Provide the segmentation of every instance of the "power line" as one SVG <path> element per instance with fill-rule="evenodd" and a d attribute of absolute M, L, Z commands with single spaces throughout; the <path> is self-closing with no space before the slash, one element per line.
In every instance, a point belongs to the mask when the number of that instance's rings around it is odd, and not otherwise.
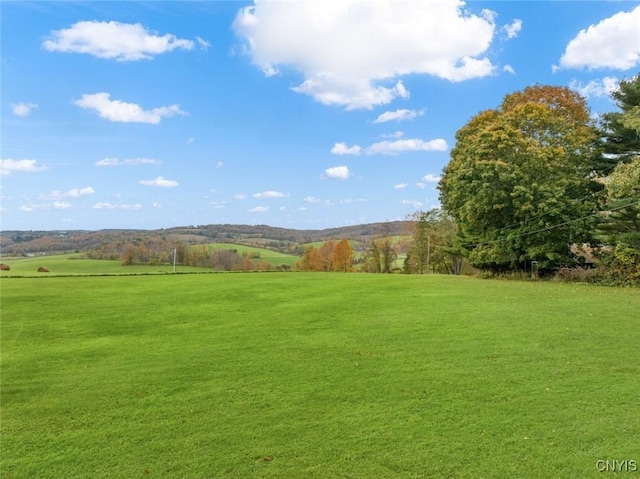
<path fill-rule="evenodd" d="M 547 231 L 591 218 L 599 216 L 600 212 L 561 223 L 536 230 L 511 236 L 508 239 L 513 239 L 527 236 Z M 468 243 L 467 246 L 483 246 L 506 241 L 507 238 L 500 239 L 479 243 Z M 638 201 L 632 202 L 618 207 L 609 209 L 608 212 L 612 212 L 627 208 L 628 206 L 640 205 L 640 200 Z"/>

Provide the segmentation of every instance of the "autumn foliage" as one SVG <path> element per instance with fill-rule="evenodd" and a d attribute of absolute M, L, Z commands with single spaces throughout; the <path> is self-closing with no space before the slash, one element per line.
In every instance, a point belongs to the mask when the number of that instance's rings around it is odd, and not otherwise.
<path fill-rule="evenodd" d="M 353 270 L 354 255 L 353 250 L 348 240 L 343 239 L 338 242 L 332 241 L 326 241 L 323 245 L 318 248 L 314 246 L 309 246 L 306 248 L 301 261 L 296 263 L 296 268 L 303 271 L 348 272 Z"/>

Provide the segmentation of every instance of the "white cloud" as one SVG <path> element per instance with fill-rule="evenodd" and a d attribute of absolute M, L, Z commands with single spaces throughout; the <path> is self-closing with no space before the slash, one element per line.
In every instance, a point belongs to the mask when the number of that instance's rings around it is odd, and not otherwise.
<path fill-rule="evenodd" d="M 26 159 L 22 160 L 6 159 L 0 159 L 0 175 L 8 175 L 12 172 L 38 172 L 43 171 L 47 169 L 44 165 L 38 165 L 37 160 Z"/>
<path fill-rule="evenodd" d="M 374 121 L 374 123 L 382 123 L 390 121 L 397 121 L 410 120 L 414 119 L 419 116 L 423 115 L 424 111 L 422 110 L 398 109 L 394 111 L 388 111 L 381 114 Z"/>
<path fill-rule="evenodd" d="M 265 213 L 269 211 L 269 208 L 264 206 L 258 206 L 247 211 L 251 213 Z"/>
<path fill-rule="evenodd" d="M 445 151 L 448 149 L 448 145 L 444 139 L 437 139 L 426 141 L 419 139 L 401 139 L 394 141 L 384 141 L 373 144 L 366 149 L 366 153 L 370 155 L 375 154 L 386 154 L 395 155 L 407 151 Z"/>
<path fill-rule="evenodd" d="M 144 158 L 126 159 L 122 160 L 117 158 L 106 158 L 96 162 L 95 165 L 98 166 L 122 166 L 149 165 L 158 165 L 162 163 L 159 160 Z"/>
<path fill-rule="evenodd" d="M 142 180 L 138 183 L 146 186 L 159 187 L 176 187 L 180 184 L 178 182 L 173 180 L 169 180 L 161 176 L 151 180 Z"/>
<path fill-rule="evenodd" d="M 503 71 L 504 71 L 513 75 L 515 74 L 515 72 L 514 68 L 510 65 L 509 66 L 508 64 L 503 67 Z"/>
<path fill-rule="evenodd" d="M 234 199 L 241 200 L 245 199 L 247 196 L 244 194 L 236 194 L 232 197 L 234 197 Z"/>
<path fill-rule="evenodd" d="M 423 203 L 419 201 L 415 200 L 403 200 L 402 199 L 401 204 L 405 205 L 409 205 L 413 207 L 414 209 L 418 209 L 422 207 L 423 205 Z"/>
<path fill-rule="evenodd" d="M 423 183 L 424 182 L 429 182 L 436 183 L 440 181 L 441 179 L 441 177 L 433 174 L 431 173 L 430 173 L 426 175 L 422 178 Z"/>
<path fill-rule="evenodd" d="M 217 202 L 215 201 L 208 203 L 215 209 L 222 209 L 226 206 L 226 202 L 224 201 Z"/>
<path fill-rule="evenodd" d="M 507 25 L 503 26 L 504 31 L 506 32 L 507 36 L 508 39 L 512 39 L 516 37 L 521 30 L 522 28 L 522 20 L 518 19 L 514 19 L 512 23 Z"/>
<path fill-rule="evenodd" d="M 30 115 L 33 110 L 38 108 L 38 105 L 34 103 L 26 103 L 22 102 L 20 103 L 12 104 L 12 111 L 14 115 L 22 117 L 26 117 Z"/>
<path fill-rule="evenodd" d="M 491 75 L 495 70 L 487 55 L 496 31 L 493 12 L 486 10 L 476 15 L 460 0 L 449 0 L 417 2 L 344 0 L 340 1 L 312 0 L 289 2 L 278 0 L 262 0 L 239 11 L 233 25 L 236 34 L 245 41 L 245 48 L 256 66 L 266 72 L 275 72 L 279 66 L 301 72 L 305 80 L 294 91 L 307 94 L 324 104 L 344 106 L 348 109 L 366 108 L 389 103 L 396 98 L 406 98 L 410 95 L 398 77 L 410 74 L 426 74 L 452 81 L 459 81 Z"/>
<path fill-rule="evenodd" d="M 69 202 L 63 201 L 54 201 L 53 204 L 53 208 L 58 209 L 66 209 L 71 207 L 71 205 Z"/>
<path fill-rule="evenodd" d="M 207 51 L 210 46 L 211 46 L 210 42 L 207 41 L 198 36 L 196 36 L 196 40 L 201 50 Z"/>
<path fill-rule="evenodd" d="M 350 172 L 347 166 L 338 166 L 326 169 L 323 176 L 325 178 L 345 180 L 349 178 Z"/>
<path fill-rule="evenodd" d="M 62 192 L 58 190 L 56 190 L 48 194 L 40 195 L 40 198 L 47 199 L 73 198 L 78 198 L 82 196 L 87 196 L 95 194 L 95 190 L 89 186 L 82 188 L 74 188 L 66 192 Z"/>
<path fill-rule="evenodd" d="M 162 207 L 161 203 L 157 202 L 154 202 L 152 205 L 153 208 L 160 208 Z"/>
<path fill-rule="evenodd" d="M 395 184 L 393 188 L 399 190 L 404 189 L 409 185 L 406 183 L 401 183 L 399 184 Z"/>
<path fill-rule="evenodd" d="M 399 139 L 403 137 L 404 136 L 404 132 L 402 131 L 397 131 L 395 132 L 381 135 L 382 138 L 386 138 Z"/>
<path fill-rule="evenodd" d="M 172 117 L 176 115 L 186 115 L 186 112 L 180 110 L 179 105 L 163 106 L 149 110 L 145 110 L 137 104 L 125 102 L 118 100 L 111 100 L 109 93 L 102 92 L 94 94 L 83 94 L 81 99 L 74 102 L 77 106 L 97 111 L 100 117 L 113 122 L 132 122 L 152 124 L 158 124 L 164 118 Z"/>
<path fill-rule="evenodd" d="M 92 208 L 97 209 L 103 209 L 114 210 L 118 209 L 127 210 L 137 210 L 142 208 L 142 205 L 138 204 L 113 204 L 106 202 L 100 202 L 95 204 Z"/>
<path fill-rule="evenodd" d="M 80 21 L 68 28 L 51 32 L 50 37 L 42 43 L 43 48 L 49 51 L 72 53 L 83 53 L 106 59 L 114 59 L 118 61 L 133 61 L 152 58 L 157 55 L 177 49 L 191 50 L 194 46 L 193 41 L 178 38 L 174 35 L 170 34 L 159 36 L 149 31 L 140 23 L 130 24 L 113 21 L 108 22 L 92 21 Z M 202 45 L 201 38 L 198 42 Z"/>
<path fill-rule="evenodd" d="M 619 80 L 615 77 L 606 77 L 601 80 L 593 80 L 584 85 L 580 82 L 576 80 L 572 80 L 569 84 L 569 88 L 575 91 L 586 98 L 603 97 L 607 97 L 618 88 Z"/>
<path fill-rule="evenodd" d="M 560 60 L 559 67 L 554 66 L 554 70 L 558 68 L 573 69 L 579 69 L 586 68 L 590 69 L 607 68 L 622 70 L 630 69 L 640 65 L 640 5 L 628 12 L 620 12 L 580 31 L 568 44 Z"/>
<path fill-rule="evenodd" d="M 339 143 L 335 143 L 331 150 L 331 154 L 342 155 L 359 155 L 361 151 L 361 147 L 359 145 L 347 146 L 346 143 L 341 142 Z"/>
<path fill-rule="evenodd" d="M 303 202 L 311 204 L 321 204 L 325 206 L 334 206 L 334 203 L 330 200 L 323 200 L 312 196 L 308 196 L 303 199 Z M 305 210 L 306 212 L 307 208 L 306 207 L 302 207 L 297 210 Z"/>
<path fill-rule="evenodd" d="M 265 191 L 260 193 L 256 193 L 252 195 L 254 198 L 263 199 L 272 199 L 283 198 L 287 196 L 289 196 L 288 195 L 281 192 L 269 190 L 270 191 Z"/>

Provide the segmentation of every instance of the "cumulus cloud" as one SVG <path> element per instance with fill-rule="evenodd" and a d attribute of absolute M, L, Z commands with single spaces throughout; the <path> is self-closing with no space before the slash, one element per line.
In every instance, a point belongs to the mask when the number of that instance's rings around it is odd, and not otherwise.
<path fill-rule="evenodd" d="M 628 12 L 620 12 L 580 31 L 568 44 L 560 59 L 559 66 L 554 66 L 554 70 L 558 68 L 571 69 L 579 69 L 586 68 L 590 69 L 609 68 L 621 70 L 627 70 L 640 65 L 640 5 Z"/>
<path fill-rule="evenodd" d="M 379 154 L 396 155 L 403 152 L 410 151 L 445 151 L 448 149 L 448 145 L 444 139 L 437 139 L 426 141 L 419 139 L 401 139 L 393 141 L 382 141 L 373 144 L 366 149 L 367 155 Z"/>
<path fill-rule="evenodd" d="M 157 187 L 176 187 L 180 184 L 178 182 L 173 180 L 169 180 L 161 176 L 151 180 L 142 180 L 138 183 L 146 186 Z"/>
<path fill-rule="evenodd" d="M 374 121 L 374 123 L 382 123 L 392 121 L 397 121 L 410 120 L 414 119 L 419 116 L 423 115 L 424 111 L 422 110 L 398 109 L 394 111 L 388 111 L 381 114 Z"/>
<path fill-rule="evenodd" d="M 341 155 L 359 155 L 361 151 L 361 147 L 358 145 L 348 146 L 343 141 L 339 143 L 335 143 L 331 151 L 332 154 Z"/>
<path fill-rule="evenodd" d="M 443 0 L 436 2 L 400 2 L 393 0 L 363 2 L 359 0 L 284 2 L 280 0 L 262 0 L 239 10 L 233 25 L 236 35 L 244 40 L 245 48 L 255 65 L 267 74 L 272 74 L 280 68 L 288 68 L 301 73 L 305 80 L 292 90 L 309 95 L 326 105 L 341 105 L 349 109 L 366 108 L 389 103 L 397 98 L 407 98 L 410 94 L 398 78 L 410 74 L 426 74 L 455 82 L 492 75 L 495 68 L 487 56 L 496 30 L 493 12 L 486 10 L 475 14 L 462 0 Z"/>
<path fill-rule="evenodd" d="M 270 199 L 283 198 L 289 195 L 287 195 L 281 192 L 269 190 L 270 191 L 265 191 L 260 193 L 256 193 L 252 195 L 254 198 L 263 199 Z"/>
<path fill-rule="evenodd" d="M 148 30 L 142 25 L 138 23 L 132 24 L 122 23 L 115 21 L 106 22 L 96 21 L 80 21 L 65 29 L 52 31 L 48 39 L 44 41 L 42 46 L 46 50 L 55 52 L 78 53 L 89 54 L 101 58 L 122 61 L 133 61 L 152 58 L 157 55 L 177 49 L 191 50 L 194 46 L 194 41 L 178 38 L 172 34 L 167 34 L 160 36 Z M 204 41 L 197 39 L 202 47 Z"/>
<path fill-rule="evenodd" d="M 584 85 L 580 82 L 576 80 L 572 80 L 569 84 L 569 88 L 575 91 L 586 98 L 603 97 L 608 97 L 611 93 L 617 89 L 619 82 L 618 78 L 614 77 L 606 77 L 600 80 L 593 80 Z"/>
<path fill-rule="evenodd" d="M 441 179 L 441 177 L 433 174 L 429 173 L 422 178 L 421 182 L 417 183 L 415 187 L 422 189 L 426 188 L 428 183 L 438 183 Z"/>
<path fill-rule="evenodd" d="M 514 19 L 510 24 L 503 26 L 503 30 L 506 32 L 508 40 L 517 37 L 522 28 L 522 20 L 518 19 Z"/>
<path fill-rule="evenodd" d="M 201 50 L 207 51 L 210 46 L 211 46 L 210 42 L 207 41 L 198 36 L 196 36 L 196 40 Z"/>
<path fill-rule="evenodd" d="M 308 196 L 303 199 L 304 202 L 314 204 L 320 203 L 323 201 L 320 199 L 312 196 Z"/>
<path fill-rule="evenodd" d="M 431 173 L 425 175 L 422 179 L 423 182 L 429 182 L 436 183 L 440 181 L 441 179 L 441 177 Z"/>
<path fill-rule="evenodd" d="M 36 160 L 28 159 L 19 160 L 9 159 L 0 159 L 0 175 L 8 175 L 14 172 L 30 172 L 28 173 L 44 171 L 48 168 L 42 165 L 39 165 Z"/>
<path fill-rule="evenodd" d="M 71 205 L 69 202 L 63 201 L 54 201 L 53 204 L 53 208 L 56 209 L 67 209 L 71 207 Z"/>
<path fill-rule="evenodd" d="M 347 180 L 350 176 L 350 172 L 347 166 L 335 166 L 337 167 L 332 167 L 325 170 L 323 177 L 325 178 L 334 179 Z"/>
<path fill-rule="evenodd" d="M 399 139 L 403 137 L 404 136 L 404 132 L 402 131 L 397 131 L 390 133 L 381 135 L 382 138 L 386 138 Z"/>
<path fill-rule="evenodd" d="M 399 183 L 401 184 L 397 184 L 392 188 L 402 190 L 400 189 L 405 189 L 408 185 L 407 183 Z"/>
<path fill-rule="evenodd" d="M 47 194 L 40 195 L 41 198 L 48 199 L 73 198 L 79 198 L 83 196 L 89 196 L 95 194 L 94 188 L 90 186 L 86 187 L 80 188 L 74 188 L 65 192 L 57 190 Z"/>
<path fill-rule="evenodd" d="M 251 209 L 247 210 L 248 212 L 253 213 L 265 213 L 269 211 L 269 208 L 265 206 L 258 206 Z"/>
<path fill-rule="evenodd" d="M 113 122 L 132 122 L 152 124 L 158 124 L 164 118 L 172 117 L 176 115 L 186 115 L 186 112 L 180 110 L 179 105 L 163 106 L 149 110 L 145 110 L 137 104 L 116 100 L 111 100 L 109 93 L 102 92 L 94 94 L 83 94 L 81 99 L 75 101 L 74 103 L 78 106 L 85 109 L 94 110 L 103 118 Z"/>
<path fill-rule="evenodd" d="M 124 166 L 147 165 L 158 165 L 162 163 L 158 160 L 146 158 L 125 159 L 111 158 L 106 158 L 96 162 L 95 165 L 98 166 Z"/>
<path fill-rule="evenodd" d="M 423 203 L 419 201 L 415 200 L 403 200 L 402 199 L 401 204 L 405 205 L 409 205 L 413 207 L 414 209 L 418 209 L 422 207 L 423 205 Z"/>
<path fill-rule="evenodd" d="M 95 204 L 94 204 L 92 208 L 96 209 L 119 210 L 138 210 L 142 208 L 142 205 L 138 204 L 113 204 L 106 202 L 100 202 Z"/>
<path fill-rule="evenodd" d="M 30 115 L 33 110 L 38 108 L 38 104 L 27 102 L 18 103 L 12 104 L 12 111 L 14 115 L 22 117 L 26 117 Z"/>

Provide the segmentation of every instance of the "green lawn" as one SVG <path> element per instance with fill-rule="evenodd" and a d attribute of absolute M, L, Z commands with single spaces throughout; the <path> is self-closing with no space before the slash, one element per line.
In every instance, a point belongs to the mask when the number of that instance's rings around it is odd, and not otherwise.
<path fill-rule="evenodd" d="M 1 278 L 1 478 L 420 478 L 573 478 L 640 477 L 640 472 L 598 472 L 597 460 L 640 461 L 640 291 L 558 283 L 499 281 L 439 276 L 296 273 L 229 274 L 87 277 Z"/>

